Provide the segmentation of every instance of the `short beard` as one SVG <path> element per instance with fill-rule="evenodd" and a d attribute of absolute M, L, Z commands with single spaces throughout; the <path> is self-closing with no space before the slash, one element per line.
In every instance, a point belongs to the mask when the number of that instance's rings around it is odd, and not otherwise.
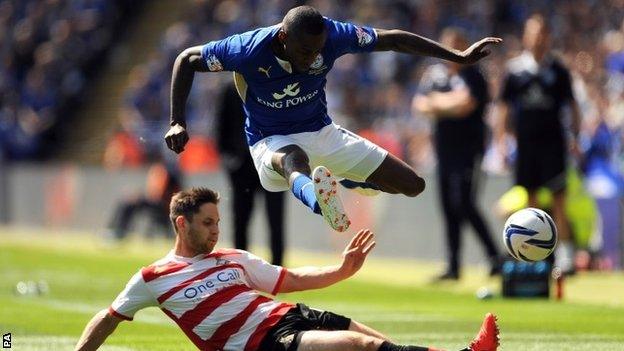
<path fill-rule="evenodd" d="M 195 251 L 196 255 L 198 254 L 202 254 L 207 253 L 210 251 L 206 242 L 202 242 L 198 240 L 198 236 L 195 235 L 193 230 L 192 230 L 188 232 L 189 242 L 191 249 Z"/>

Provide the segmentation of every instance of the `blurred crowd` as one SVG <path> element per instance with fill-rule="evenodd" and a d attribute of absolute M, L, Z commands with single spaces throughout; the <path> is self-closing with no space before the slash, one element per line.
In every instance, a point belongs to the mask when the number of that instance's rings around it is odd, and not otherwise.
<path fill-rule="evenodd" d="M 595 198 L 621 198 L 624 190 L 620 175 L 623 158 L 621 144 L 624 113 L 624 0 L 480 0 L 468 1 L 446 0 L 317 0 L 313 1 L 253 0 L 192 0 L 185 3 L 188 8 L 184 17 L 167 29 L 158 48 L 146 62 L 133 68 L 118 123 L 105 153 L 105 163 L 113 168 L 142 166 L 169 153 L 165 151 L 163 136 L 168 128 L 171 68 L 176 57 L 183 49 L 254 28 L 279 23 L 288 8 L 305 3 L 314 6 L 328 17 L 381 28 L 400 28 L 437 40 L 442 29 L 451 26 L 463 29 L 472 42 L 486 36 L 500 36 L 505 40 L 481 66 L 490 87 L 492 103 L 499 98 L 507 61 L 522 52 L 521 34 L 525 19 L 537 11 L 544 15 L 552 28 L 552 44 L 556 54 L 571 71 L 575 96 L 581 109 L 581 156 L 576 159 L 578 169 L 587 176 L 586 189 Z M 9 159 L 29 159 L 41 157 L 52 128 L 66 118 L 68 102 L 75 104 L 111 43 L 122 14 L 135 7 L 139 1 L 75 0 L 0 0 L 0 108 L 0 146 Z M 419 172 L 430 171 L 436 166 L 436 159 L 431 144 L 432 122 L 412 109 L 412 100 L 425 69 L 438 61 L 389 52 L 369 55 L 347 55 L 338 60 L 328 77 L 327 97 L 330 114 L 336 122 L 377 143 L 408 162 Z M 214 139 L 218 96 L 231 78 L 230 73 L 213 73 L 195 80 L 187 109 L 187 120 L 193 137 L 179 160 L 183 172 L 214 170 L 220 167 Z M 514 140 L 490 140 L 482 167 L 490 173 L 507 173 L 513 160 Z M 486 121 L 492 131 L 497 128 L 498 116 L 495 102 L 486 109 Z"/>
<path fill-rule="evenodd" d="M 69 122 L 72 113 L 93 74 L 103 62 L 104 54 L 110 47 L 124 15 L 135 9 L 140 0 L 0 0 L 0 158 L 11 160 L 29 160 L 42 158 L 55 144 L 55 139 L 62 125 Z"/>

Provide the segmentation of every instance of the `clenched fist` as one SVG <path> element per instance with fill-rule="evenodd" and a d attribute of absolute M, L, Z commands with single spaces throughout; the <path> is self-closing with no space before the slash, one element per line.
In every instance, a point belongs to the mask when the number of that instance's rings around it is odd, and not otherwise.
<path fill-rule="evenodd" d="M 165 135 L 165 139 L 167 147 L 178 154 L 185 150 L 184 148 L 189 139 L 189 137 L 185 127 L 179 124 L 174 124 Z"/>

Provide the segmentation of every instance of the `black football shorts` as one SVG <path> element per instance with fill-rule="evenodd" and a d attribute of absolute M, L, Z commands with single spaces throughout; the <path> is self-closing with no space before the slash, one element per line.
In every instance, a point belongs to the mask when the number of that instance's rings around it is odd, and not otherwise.
<path fill-rule="evenodd" d="M 330 312 L 313 309 L 305 305 L 300 303 L 287 312 L 276 325 L 271 328 L 260 344 L 259 350 L 264 351 L 293 351 L 297 350 L 303 332 L 311 330 L 348 330 L 351 320 L 343 316 Z"/>
<path fill-rule="evenodd" d="M 535 190 L 541 187 L 545 187 L 555 192 L 565 189 L 566 183 L 566 163 L 567 153 L 565 143 L 557 140 L 545 141 L 519 141 L 518 144 L 516 165 L 515 170 L 516 184 L 524 187 L 529 190 Z"/>

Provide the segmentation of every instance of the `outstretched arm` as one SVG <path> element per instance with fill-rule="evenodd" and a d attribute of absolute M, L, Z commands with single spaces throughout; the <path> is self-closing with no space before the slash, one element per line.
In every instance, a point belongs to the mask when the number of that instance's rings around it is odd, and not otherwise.
<path fill-rule="evenodd" d="M 112 315 L 105 309 L 96 314 L 90 321 L 85 328 L 75 348 L 76 351 L 97 350 L 104 342 L 109 335 L 115 330 L 117 326 L 122 320 L 122 319 Z"/>
<path fill-rule="evenodd" d="M 484 49 L 487 45 L 500 43 L 503 39 L 491 37 L 484 38 L 470 46 L 467 50 L 462 51 L 446 47 L 439 43 L 430 39 L 420 36 L 416 34 L 396 29 L 392 30 L 375 29 L 378 37 L 374 51 L 392 51 L 409 54 L 429 56 L 463 64 L 472 64 L 489 55 L 490 51 Z"/>
<path fill-rule="evenodd" d="M 205 72 L 209 71 L 207 64 L 202 58 L 201 51 L 201 46 L 196 46 L 184 50 L 176 59 L 173 68 L 171 88 L 171 92 L 170 129 L 165 137 L 168 148 L 177 153 L 182 152 L 186 143 L 189 139 L 186 130 L 186 121 L 185 110 L 187 101 L 193 82 L 195 72 Z"/>
<path fill-rule="evenodd" d="M 334 284 L 350 277 L 356 273 L 362 266 L 368 254 L 375 246 L 374 235 L 369 229 L 364 230 L 360 230 L 353 238 L 343 252 L 343 261 L 341 265 L 321 267 L 305 267 L 290 269 L 287 272 L 279 292 L 283 293 L 323 288 Z"/>

